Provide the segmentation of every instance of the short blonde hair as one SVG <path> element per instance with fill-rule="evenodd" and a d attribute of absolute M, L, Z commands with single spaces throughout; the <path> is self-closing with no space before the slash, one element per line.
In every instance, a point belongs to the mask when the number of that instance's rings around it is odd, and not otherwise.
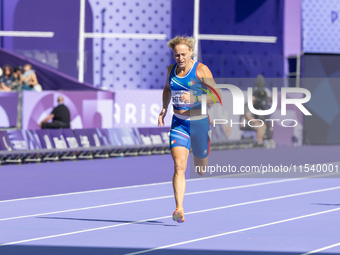
<path fill-rule="evenodd" d="M 195 39 L 193 37 L 185 36 L 177 36 L 167 42 L 167 46 L 173 51 L 174 51 L 174 48 L 178 45 L 183 44 L 187 46 L 188 46 L 189 50 L 193 50 L 195 43 Z"/>

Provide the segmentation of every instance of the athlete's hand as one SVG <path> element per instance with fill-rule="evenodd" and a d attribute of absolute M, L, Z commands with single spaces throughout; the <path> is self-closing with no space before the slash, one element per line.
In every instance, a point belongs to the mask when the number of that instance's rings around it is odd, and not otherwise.
<path fill-rule="evenodd" d="M 196 101 L 196 97 L 192 94 L 188 92 L 183 92 L 183 93 L 180 98 L 181 98 L 181 101 L 185 103 L 195 102 Z"/>
<path fill-rule="evenodd" d="M 164 119 L 166 115 L 167 111 L 166 109 L 162 109 L 162 110 L 159 115 L 158 120 L 158 126 L 160 127 L 164 126 Z"/>

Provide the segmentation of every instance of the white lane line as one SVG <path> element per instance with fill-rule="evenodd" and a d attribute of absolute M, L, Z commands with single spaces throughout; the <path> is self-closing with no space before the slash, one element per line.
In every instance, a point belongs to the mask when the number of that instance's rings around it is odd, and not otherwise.
<path fill-rule="evenodd" d="M 333 209 L 315 213 L 300 216 L 287 219 L 259 225 L 251 227 L 223 233 L 204 237 L 190 240 L 182 242 L 172 244 L 159 247 L 155 248 L 127 254 L 125 255 L 133 255 L 145 253 L 154 251 L 168 248 L 186 244 L 205 240 L 210 239 L 217 237 L 233 234 L 250 230 L 261 228 L 278 224 L 284 223 L 301 219 L 320 215 L 332 212 L 339 211 L 340 209 L 340 208 L 335 208 L 337 209 Z"/>
<path fill-rule="evenodd" d="M 32 197 L 15 199 L 7 200 L 0 201 L 0 203 L 13 202 L 20 201 L 37 199 L 44 198 L 59 197 L 63 196 L 74 195 L 83 194 L 100 192 L 107 191 L 119 190 L 126 189 L 144 187 L 154 186 L 166 184 L 171 184 L 172 182 L 170 181 L 168 182 L 164 182 L 148 184 L 138 185 L 128 186 L 120 187 L 105 189 L 92 190 L 88 191 L 75 192 L 58 194 L 51 195 L 41 196 Z"/>
<path fill-rule="evenodd" d="M 172 216 L 163 216 L 165 217 L 161 217 L 144 220 L 132 222 L 113 225 L 97 228 L 90 229 L 77 231 L 61 234 L 54 235 L 36 238 L 23 240 L 12 242 L 8 243 L 0 244 L 0 248 L 2 246 L 14 245 L 17 244 L 24 243 L 41 240 L 53 238 L 58 237 L 66 236 L 83 233 L 99 230 L 102 230 L 117 227 L 133 224 L 145 222 L 149 221 L 153 221 L 161 219 L 169 218 Z"/>
<path fill-rule="evenodd" d="M 340 243 L 336 243 L 336 244 L 331 245 L 321 248 L 305 253 L 301 254 L 302 255 L 307 255 L 316 253 L 322 251 L 330 249 L 335 247 L 340 246 Z"/>
<path fill-rule="evenodd" d="M 12 242 L 1 244 L 0 243 L 0 247 L 3 246 L 11 245 L 30 242 L 58 237 L 65 236 L 100 230 L 112 228 L 116 227 L 129 225 L 132 224 L 145 222 L 168 218 L 171 218 L 171 216 L 162 216 L 164 217 L 159 217 L 151 219 L 143 220 L 132 222 L 114 225 L 111 225 L 103 227 L 95 228 L 84 230 L 76 231 L 67 233 L 41 237 L 37 238 L 23 240 Z M 285 198 L 293 197 L 310 194 L 340 189 L 340 186 L 336 187 L 305 192 L 276 197 L 264 199 L 252 201 L 241 203 L 219 207 L 207 209 L 191 212 L 186 213 L 186 215 L 194 214 L 212 211 L 235 207 L 252 204 L 270 201 L 277 200 Z M 334 210 L 340 210 L 340 208 L 336 209 Z"/>
<path fill-rule="evenodd" d="M 58 197 L 72 195 L 84 194 L 100 192 L 111 191 L 127 189 L 133 188 L 148 187 L 161 185 L 168 184 L 172 184 L 172 181 L 168 181 L 166 182 L 152 183 L 148 184 L 136 185 L 120 187 L 104 189 L 93 190 L 76 192 L 66 193 L 56 194 L 52 195 L 40 196 L 31 197 L 15 199 L 8 200 L 4 200 L 0 201 L 0 203 L 13 202 L 20 201 L 37 199 L 44 198 Z M 208 177 L 204 178 L 198 178 L 188 179 L 186 180 L 187 182 L 204 180 L 217 178 L 219 177 Z M 244 173 L 243 176 L 245 175 Z"/>
<path fill-rule="evenodd" d="M 51 195 L 22 198 L 16 199 L 4 200 L 0 201 L 0 203 L 12 202 L 37 199 L 45 198 L 58 197 L 72 195 L 84 194 L 100 192 L 111 191 L 127 189 L 133 188 L 148 187 L 161 185 L 168 184 L 172 184 L 172 181 L 168 181 L 166 182 L 152 183 L 148 184 L 136 185 L 120 187 L 104 189 L 93 190 L 76 192 L 64 193 Z M 187 179 L 186 182 L 197 181 L 205 180 L 210 179 L 232 178 L 234 178 L 238 176 L 248 176 L 256 173 L 243 173 L 241 174 L 234 174 L 231 176 L 214 176 L 202 178 L 197 178 Z"/>
<path fill-rule="evenodd" d="M 173 198 L 173 195 L 169 195 L 165 196 L 135 200 L 120 202 L 108 204 L 93 206 L 89 207 L 77 208 L 73 209 L 61 210 L 52 212 L 33 214 L 29 215 L 19 216 L 4 218 L 0 219 L 0 222 L 3 221 L 18 219 L 33 217 L 48 215 L 62 213 L 78 211 L 92 209 L 107 207 L 127 204 L 157 200 L 169 198 Z M 201 194 L 213 192 L 223 191 L 230 190 L 246 188 L 252 187 L 261 186 L 286 182 L 301 180 L 301 179 L 296 178 L 298 179 L 287 179 L 275 181 L 259 183 L 231 187 L 201 191 L 187 193 L 186 196 Z"/>
<path fill-rule="evenodd" d="M 0 201 L 0 203 L 12 202 L 28 200 L 44 198 L 58 197 L 72 195 L 84 194 L 100 192 L 119 190 L 126 189 L 144 187 L 155 186 L 167 184 L 171 184 L 173 182 L 169 181 L 167 182 L 163 182 L 147 184 L 137 185 L 128 186 L 112 188 L 104 189 L 93 190 L 77 192 L 65 193 L 50 195 L 45 196 L 41 196 L 22 198 L 17 199 L 5 200 Z M 214 179 L 231 178 L 239 178 L 237 177 L 242 176 L 244 177 L 259 174 L 257 173 L 242 173 L 240 174 L 225 175 L 217 176 L 213 176 L 202 178 L 194 178 L 185 180 L 188 181 L 186 182 Z M 317 177 L 321 178 L 327 176 L 340 174 L 340 173 L 336 172 L 332 173 L 319 175 L 315 175 L 304 177 L 298 178 L 301 179 L 305 179 Z M 333 163 L 326 163 L 329 164 L 340 164 L 340 162 L 335 162 Z"/>

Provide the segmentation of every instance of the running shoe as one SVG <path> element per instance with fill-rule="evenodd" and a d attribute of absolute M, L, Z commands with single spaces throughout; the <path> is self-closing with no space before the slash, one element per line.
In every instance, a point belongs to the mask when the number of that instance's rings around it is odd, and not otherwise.
<path fill-rule="evenodd" d="M 178 222 L 179 223 L 183 223 L 185 221 L 184 216 L 184 209 L 182 208 L 176 208 L 176 211 L 174 212 L 172 216 L 173 220 Z"/>

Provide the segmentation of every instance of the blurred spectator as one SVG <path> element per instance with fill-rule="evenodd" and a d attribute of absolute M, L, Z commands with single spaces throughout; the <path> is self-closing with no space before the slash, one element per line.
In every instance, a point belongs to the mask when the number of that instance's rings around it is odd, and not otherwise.
<path fill-rule="evenodd" d="M 14 87 L 15 90 L 16 89 L 21 85 L 21 80 L 23 80 L 22 75 L 22 68 L 21 66 L 18 66 L 14 67 L 13 75 L 14 79 L 14 82 L 12 86 L 12 91 Z"/>
<path fill-rule="evenodd" d="M 70 128 L 70 114 L 69 110 L 64 104 L 64 100 L 62 96 L 58 96 L 58 101 L 59 105 L 53 109 L 52 113 L 39 124 L 39 127 L 40 125 L 42 129 L 50 129 L 55 128 L 53 129 L 62 128 Z M 50 120 L 53 119 L 53 121 L 49 123 L 48 121 Z"/>
<path fill-rule="evenodd" d="M 3 74 L 3 72 L 1 66 L 0 69 L 0 78 Z"/>
<path fill-rule="evenodd" d="M 27 64 L 23 66 L 23 69 L 24 73 L 20 82 L 21 83 L 23 84 L 22 87 L 23 90 L 29 90 L 42 91 L 42 87 L 41 86 L 38 82 L 37 77 L 34 70 L 32 70 L 32 66 L 29 64 Z"/>
<path fill-rule="evenodd" d="M 3 74 L 0 78 L 0 91 L 11 91 L 12 89 L 12 85 L 14 81 L 14 78 L 12 74 L 13 72 L 12 67 L 8 65 L 4 65 L 2 69 L 3 69 Z"/>
<path fill-rule="evenodd" d="M 263 144 L 265 134 L 267 129 L 267 127 L 264 116 L 259 116 L 254 114 L 249 110 L 248 103 L 245 106 L 245 113 L 246 123 L 245 127 L 247 127 L 252 130 L 255 130 L 257 135 L 255 146 L 260 147 L 264 147 L 264 142 Z M 259 110 L 263 110 L 256 107 L 256 103 L 255 103 L 257 98 L 254 95 L 252 98 L 252 103 L 255 109 Z M 248 123 L 251 119 L 252 121 L 251 125 L 256 126 L 254 127 L 250 127 Z M 259 121 L 259 119 L 263 121 L 264 122 Z"/>
<path fill-rule="evenodd" d="M 272 133 L 272 129 L 268 128 L 271 124 L 265 120 L 270 118 L 270 115 L 263 116 L 255 115 L 249 109 L 248 103 L 245 106 L 245 111 L 246 125 L 251 129 L 255 130 L 257 134 L 256 142 L 255 146 L 260 147 L 265 147 L 263 142 L 266 135 L 267 139 L 269 132 Z M 266 89 L 266 85 L 263 75 L 258 75 L 255 81 L 255 86 L 252 99 L 252 103 L 254 108 L 258 110 L 266 110 L 270 109 L 272 98 L 271 92 L 267 87 Z M 252 119 L 252 125 L 257 127 L 249 127 L 247 122 Z"/>

